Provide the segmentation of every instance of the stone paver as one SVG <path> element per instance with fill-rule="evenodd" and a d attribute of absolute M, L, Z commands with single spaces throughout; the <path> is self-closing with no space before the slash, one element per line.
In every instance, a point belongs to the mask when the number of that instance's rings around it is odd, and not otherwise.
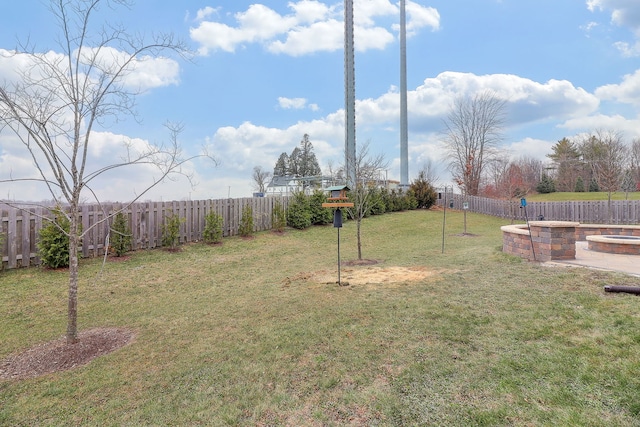
<path fill-rule="evenodd" d="M 576 243 L 576 260 L 562 260 L 549 262 L 549 264 L 570 265 L 587 267 L 604 270 L 621 272 L 640 277 L 640 256 L 636 255 L 623 255 L 606 253 L 589 250 L 587 242 L 581 241 Z"/>

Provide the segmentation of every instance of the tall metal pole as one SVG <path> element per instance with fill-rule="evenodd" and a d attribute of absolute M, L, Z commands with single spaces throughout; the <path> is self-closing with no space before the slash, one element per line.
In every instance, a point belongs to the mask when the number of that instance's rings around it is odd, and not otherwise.
<path fill-rule="evenodd" d="M 406 15 L 405 0 L 400 0 L 400 78 L 400 163 L 400 184 L 403 189 L 409 186 L 408 170 L 408 134 L 407 101 L 407 76 L 406 53 Z"/>
<path fill-rule="evenodd" d="M 345 0 L 344 5 L 344 11 L 345 31 L 344 44 L 345 88 L 345 164 L 347 181 L 347 185 L 351 188 L 355 188 L 356 184 L 356 176 L 355 163 L 356 159 L 355 112 L 355 70 L 354 47 L 354 30 L 353 7 L 353 0 Z"/>

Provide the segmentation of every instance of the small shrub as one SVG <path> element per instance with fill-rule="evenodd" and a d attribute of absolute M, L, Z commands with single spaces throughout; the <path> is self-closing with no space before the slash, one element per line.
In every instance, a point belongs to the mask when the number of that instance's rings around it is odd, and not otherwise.
<path fill-rule="evenodd" d="M 320 190 L 316 190 L 310 198 L 309 201 L 311 220 L 312 224 L 321 225 L 329 224 L 333 222 L 333 214 L 331 209 L 322 207 L 322 204 L 327 201 L 327 197 L 325 193 Z"/>
<path fill-rule="evenodd" d="M 552 178 L 545 174 L 543 174 L 541 181 L 538 183 L 536 189 L 538 193 L 545 194 L 552 193 L 556 191 L 555 186 L 555 184 Z"/>
<path fill-rule="evenodd" d="M 118 212 L 114 218 L 111 230 L 111 247 L 115 255 L 119 257 L 131 250 L 131 239 L 132 235 L 126 217 L 122 212 Z"/>
<path fill-rule="evenodd" d="M 379 215 L 384 214 L 386 210 L 386 206 L 384 201 L 383 196 L 382 190 L 374 188 L 370 190 L 370 194 L 371 193 L 369 197 L 371 198 L 370 204 L 371 206 L 370 211 L 371 215 Z"/>
<path fill-rule="evenodd" d="M 428 209 L 435 204 L 437 197 L 437 192 L 429 181 L 426 176 L 426 172 L 421 171 L 417 179 L 413 181 L 407 194 L 411 193 L 415 199 L 416 208 L 423 208 Z M 410 205 L 415 204 L 411 200 Z"/>
<path fill-rule="evenodd" d="M 61 268 L 69 266 L 69 238 L 68 233 L 70 229 L 70 221 L 59 207 L 53 210 L 53 220 L 49 221 L 39 232 L 39 239 L 37 244 L 38 252 L 42 265 L 51 268 Z"/>
<path fill-rule="evenodd" d="M 185 219 L 180 217 L 172 212 L 169 215 L 165 216 L 165 221 L 163 229 L 162 240 L 162 245 L 171 249 L 175 249 L 179 243 L 179 239 L 180 229 L 181 224 L 185 222 Z"/>
<path fill-rule="evenodd" d="M 592 178 L 589 184 L 588 192 L 599 192 L 600 190 L 599 184 L 595 178 Z"/>
<path fill-rule="evenodd" d="M 302 192 L 298 192 L 294 194 L 289 206 L 287 216 L 287 222 L 289 226 L 298 229 L 304 229 L 309 227 L 312 225 L 310 208 L 308 197 Z"/>
<path fill-rule="evenodd" d="M 238 232 L 241 237 L 247 237 L 251 236 L 254 232 L 254 227 L 253 210 L 249 205 L 245 205 L 242 212 L 241 222 L 240 223 Z"/>
<path fill-rule="evenodd" d="M 583 178 L 579 176 L 576 181 L 574 192 L 585 192 L 585 187 L 584 183 Z"/>
<path fill-rule="evenodd" d="M 279 232 L 283 232 L 286 226 L 286 221 L 287 223 L 285 211 L 280 201 L 275 201 L 272 213 L 272 230 Z"/>
<path fill-rule="evenodd" d="M 219 243 L 222 241 L 223 233 L 223 217 L 215 212 L 211 212 L 205 216 L 205 227 L 203 233 L 203 238 L 206 243 Z"/>

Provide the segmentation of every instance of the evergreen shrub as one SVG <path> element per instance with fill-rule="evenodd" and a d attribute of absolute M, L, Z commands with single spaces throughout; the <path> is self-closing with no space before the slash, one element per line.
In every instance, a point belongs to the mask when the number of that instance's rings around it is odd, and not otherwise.
<path fill-rule="evenodd" d="M 38 251 L 38 255 L 43 266 L 51 268 L 61 268 L 69 266 L 69 239 L 70 221 L 61 209 L 58 207 L 53 210 L 53 219 L 43 226 L 39 233 L 39 237 L 37 245 Z"/>
<path fill-rule="evenodd" d="M 162 240 L 162 245 L 171 249 L 175 249 L 179 243 L 179 236 L 181 224 L 185 222 L 185 218 L 181 218 L 176 214 L 172 212 L 169 215 L 165 216 L 165 221 L 163 229 Z"/>
<path fill-rule="evenodd" d="M 124 213 L 119 212 L 115 215 L 111 229 L 110 245 L 115 255 L 119 257 L 131 250 L 131 242 L 132 234 Z"/>
<path fill-rule="evenodd" d="M 287 221 L 285 211 L 280 201 L 276 200 L 273 207 L 272 216 L 271 221 L 272 219 L 272 230 L 279 232 L 283 232 L 286 226 Z"/>
<path fill-rule="evenodd" d="M 244 237 L 248 237 L 254 234 L 254 227 L 253 210 L 248 204 L 243 207 L 241 220 L 238 232 L 240 236 Z"/>
<path fill-rule="evenodd" d="M 213 211 L 205 215 L 205 227 L 203 231 L 203 240 L 207 243 L 213 244 L 222 242 L 223 232 L 223 220 L 222 216 Z"/>
<path fill-rule="evenodd" d="M 322 225 L 329 224 L 333 222 L 333 214 L 331 209 L 322 207 L 322 204 L 326 202 L 327 197 L 325 193 L 321 190 L 317 190 L 309 197 L 309 204 L 311 219 L 311 223 L 315 225 Z"/>
<path fill-rule="evenodd" d="M 296 192 L 289 204 L 287 215 L 287 222 L 289 226 L 298 229 L 304 229 L 309 227 L 312 225 L 310 208 L 308 197 L 302 192 Z"/>

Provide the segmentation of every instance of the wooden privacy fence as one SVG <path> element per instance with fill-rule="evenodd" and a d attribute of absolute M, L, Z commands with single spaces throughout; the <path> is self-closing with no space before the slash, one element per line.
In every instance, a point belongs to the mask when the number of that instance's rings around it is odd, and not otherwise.
<path fill-rule="evenodd" d="M 271 230 L 273 209 L 278 201 L 286 211 L 289 197 L 265 197 L 254 198 L 161 202 L 146 202 L 134 203 L 123 211 L 127 218 L 132 234 L 132 249 L 149 249 L 161 246 L 163 229 L 166 216 L 173 214 L 178 215 L 183 221 L 180 228 L 180 243 L 202 241 L 206 215 L 214 211 L 223 217 L 223 233 L 224 237 L 237 235 L 245 205 L 251 207 L 253 213 L 254 231 Z M 48 221 L 44 218 L 52 218 L 52 207 L 26 206 L 19 208 L 0 203 L 0 232 L 4 242 L 0 246 L 2 258 L 2 268 L 26 267 L 39 264 L 37 253 L 37 240 L 41 227 Z M 111 221 L 104 221 L 106 217 L 124 206 L 120 203 L 107 203 L 102 205 L 92 204 L 82 205 L 79 210 L 83 230 L 89 230 L 82 240 L 81 255 L 85 257 L 103 256 L 105 243 Z"/>
<path fill-rule="evenodd" d="M 579 222 L 583 224 L 636 224 L 640 223 L 640 200 L 619 200 L 611 202 L 610 210 L 608 201 L 575 201 L 553 202 L 527 202 L 526 215 L 529 220 L 536 220 L 541 217 L 547 220 Z M 485 214 L 517 221 L 525 221 L 525 211 L 521 206 L 520 199 L 510 201 L 471 196 L 465 197 L 455 193 L 452 198 L 455 209 L 463 209 L 465 201 L 468 205 L 468 211 Z M 437 202 L 441 205 L 445 201 L 441 199 Z"/>

